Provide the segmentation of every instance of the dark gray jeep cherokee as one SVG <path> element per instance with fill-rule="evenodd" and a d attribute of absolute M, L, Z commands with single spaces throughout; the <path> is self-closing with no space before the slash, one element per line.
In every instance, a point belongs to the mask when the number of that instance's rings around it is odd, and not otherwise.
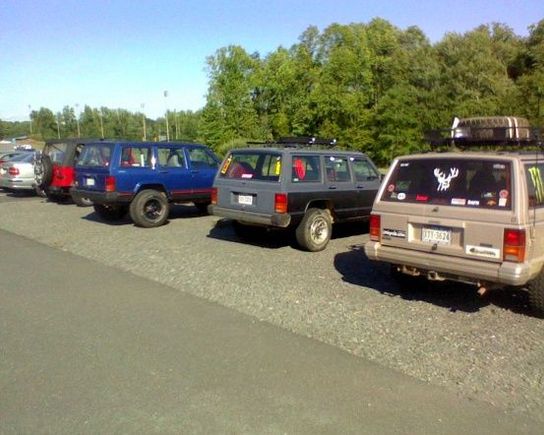
<path fill-rule="evenodd" d="M 307 251 L 319 251 L 324 249 L 330 240 L 333 223 L 368 219 L 374 198 L 380 185 L 380 174 L 373 162 L 365 154 L 355 151 L 343 151 L 329 147 L 334 141 L 311 138 L 282 138 L 278 142 L 257 148 L 247 148 L 232 150 L 225 158 L 215 178 L 212 193 L 212 203 L 208 209 L 211 214 L 232 219 L 239 235 L 251 232 L 251 227 L 260 226 L 264 227 L 295 228 L 297 243 Z M 328 149 L 316 149 L 324 145 L 328 145 Z"/>

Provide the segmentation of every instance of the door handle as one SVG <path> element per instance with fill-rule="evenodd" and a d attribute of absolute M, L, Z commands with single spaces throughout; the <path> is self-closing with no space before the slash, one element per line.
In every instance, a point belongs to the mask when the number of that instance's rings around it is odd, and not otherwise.
<path fill-rule="evenodd" d="M 356 185 L 356 188 L 360 189 L 366 187 L 363 185 Z"/>
<path fill-rule="evenodd" d="M 337 186 L 329 186 L 328 189 L 333 190 L 337 188 Z"/>

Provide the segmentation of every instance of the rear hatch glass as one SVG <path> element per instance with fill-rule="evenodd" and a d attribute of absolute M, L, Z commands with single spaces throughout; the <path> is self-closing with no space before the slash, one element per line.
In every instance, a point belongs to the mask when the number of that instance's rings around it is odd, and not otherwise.
<path fill-rule="evenodd" d="M 77 167 L 96 168 L 107 168 L 110 163 L 113 147 L 111 144 L 88 144 L 84 146 L 76 165 Z"/>
<path fill-rule="evenodd" d="M 280 154 L 263 152 L 240 151 L 231 153 L 224 161 L 220 170 L 219 175 L 221 178 L 234 179 L 257 180 L 261 181 L 278 182 L 280 178 L 282 161 Z"/>
<path fill-rule="evenodd" d="M 512 206 L 511 165 L 510 161 L 492 160 L 474 160 L 451 158 L 434 158 L 411 160 L 412 159 L 400 160 L 389 177 L 381 197 L 381 201 L 441 205 L 448 205 L 458 207 L 510 210 Z"/>
<path fill-rule="evenodd" d="M 51 162 L 55 164 L 62 165 L 63 163 L 67 148 L 67 143 L 55 143 L 53 144 L 48 144 L 44 147 L 43 154 L 47 155 L 51 161 Z"/>

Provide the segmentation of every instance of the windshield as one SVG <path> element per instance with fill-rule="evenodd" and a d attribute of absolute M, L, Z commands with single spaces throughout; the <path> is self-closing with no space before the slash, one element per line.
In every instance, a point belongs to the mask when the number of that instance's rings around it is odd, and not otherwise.
<path fill-rule="evenodd" d="M 78 167 L 108 167 L 110 162 L 112 151 L 112 145 L 108 144 L 90 144 L 84 146 L 76 165 Z"/>
<path fill-rule="evenodd" d="M 513 202 L 511 184 L 511 165 L 509 161 L 473 160 L 449 158 L 429 158 L 414 160 L 400 160 L 397 164 L 387 182 L 381 200 L 395 202 L 438 204 L 463 207 L 510 209 Z"/>
<path fill-rule="evenodd" d="M 220 171 L 220 177 L 226 178 L 243 179 L 248 179 L 277 182 L 280 176 L 282 163 L 280 154 L 263 152 L 245 152 L 240 151 L 231 153 L 224 162 Z"/>

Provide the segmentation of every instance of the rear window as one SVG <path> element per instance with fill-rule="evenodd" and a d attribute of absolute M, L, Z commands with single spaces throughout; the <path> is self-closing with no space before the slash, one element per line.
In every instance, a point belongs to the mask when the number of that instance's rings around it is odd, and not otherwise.
<path fill-rule="evenodd" d="M 280 154 L 270 153 L 235 152 L 230 154 L 225 160 L 220 170 L 220 177 L 224 178 L 239 179 L 248 179 L 264 181 L 278 182 L 280 177 L 282 162 Z"/>
<path fill-rule="evenodd" d="M 79 167 L 108 167 L 110 162 L 112 151 L 112 145 L 108 144 L 89 144 L 85 145 L 78 160 L 77 165 Z"/>
<path fill-rule="evenodd" d="M 43 151 L 43 154 L 47 155 L 50 159 L 52 163 L 62 164 L 63 162 L 67 147 L 67 143 L 57 143 L 51 144 L 46 145 Z"/>
<path fill-rule="evenodd" d="M 511 209 L 512 200 L 511 175 L 511 164 L 507 161 L 452 159 L 442 159 L 430 158 L 417 160 L 400 160 L 387 181 L 381 199 L 384 201 L 435 204 L 474 208 L 484 208 Z"/>

